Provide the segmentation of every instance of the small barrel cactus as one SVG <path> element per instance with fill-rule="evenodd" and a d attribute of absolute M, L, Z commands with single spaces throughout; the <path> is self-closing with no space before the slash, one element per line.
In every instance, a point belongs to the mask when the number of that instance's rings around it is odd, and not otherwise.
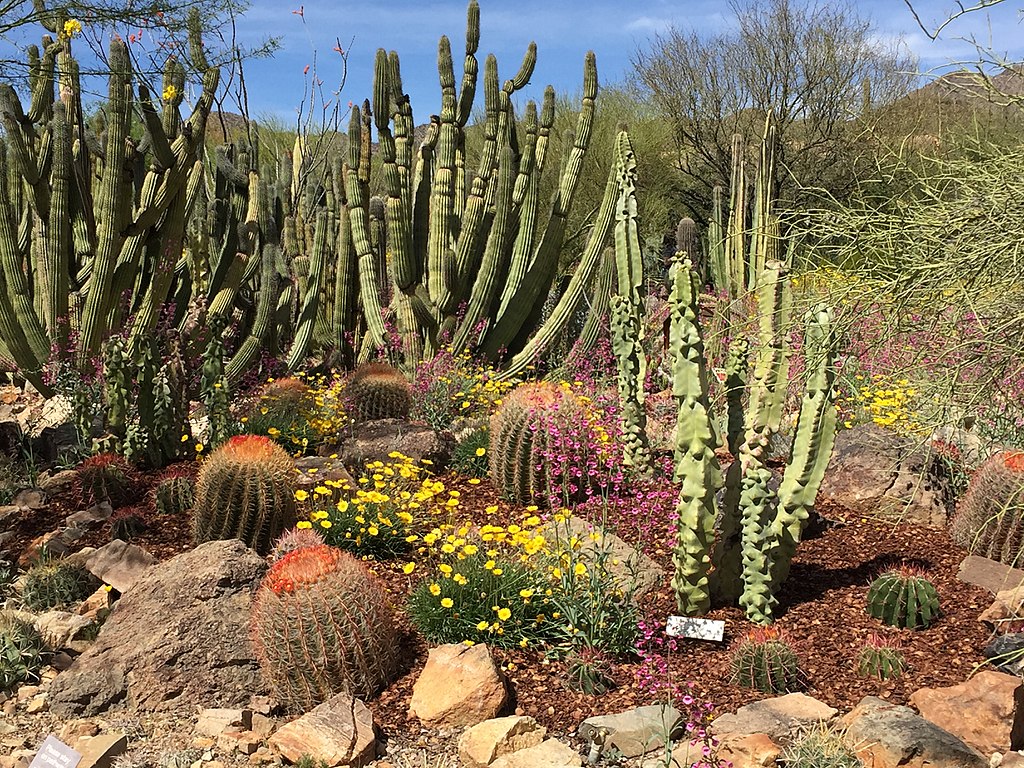
<path fill-rule="evenodd" d="M 303 528 L 295 527 L 285 532 L 276 542 L 268 558 L 272 565 L 291 552 L 301 549 L 325 544 L 324 538 L 314 529 L 310 527 Z"/>
<path fill-rule="evenodd" d="M 99 453 L 83 461 L 76 469 L 77 475 L 75 485 L 81 503 L 88 506 L 107 500 L 114 509 L 134 501 L 138 491 L 138 474 L 134 467 L 123 457 L 113 453 Z"/>
<path fill-rule="evenodd" d="M 354 423 L 384 419 L 408 419 L 413 402 L 411 384 L 402 373 L 392 366 L 381 363 L 362 364 L 354 373 L 345 388 L 344 398 L 349 417 Z"/>
<path fill-rule="evenodd" d="M 30 683 L 38 680 L 40 671 L 47 662 L 47 654 L 43 639 L 31 623 L 22 619 L 10 611 L 1 611 L 0 616 L 0 692 L 8 692 L 25 683 Z"/>
<path fill-rule="evenodd" d="M 340 691 L 362 698 L 374 696 L 391 681 L 396 672 L 400 642 L 393 612 L 379 583 L 358 559 L 334 547 L 321 545 L 301 548 L 288 553 L 270 567 L 254 597 L 250 617 L 251 637 L 263 675 L 277 700 L 291 712 L 304 713 Z"/>
<path fill-rule="evenodd" d="M 906 663 L 897 641 L 885 637 L 877 633 L 871 633 L 866 642 L 859 651 L 857 668 L 858 674 L 864 677 L 872 677 L 882 680 L 886 680 L 896 678 L 902 675 L 906 668 Z"/>
<path fill-rule="evenodd" d="M 734 682 L 742 686 L 768 693 L 784 694 L 799 689 L 801 677 L 797 655 L 785 634 L 779 629 L 772 627 L 762 627 L 750 631 L 735 645 L 732 657 L 732 670 Z"/>
<path fill-rule="evenodd" d="M 1024 552 L 1024 452 L 1006 451 L 995 454 L 983 463 L 970 478 L 966 491 L 958 503 L 950 528 L 954 541 L 971 552 L 1010 565 L 1021 565 Z"/>
<path fill-rule="evenodd" d="M 585 403 L 566 386 L 544 382 L 522 384 L 507 396 L 490 420 L 490 472 L 493 480 L 504 497 L 516 503 L 548 505 L 553 497 L 567 504 L 585 496 L 590 481 L 588 464 L 596 442 Z"/>
<path fill-rule="evenodd" d="M 20 596 L 26 607 L 34 611 L 44 611 L 56 608 L 75 606 L 87 597 L 100 586 L 100 582 L 83 566 L 63 560 L 46 560 L 30 568 L 25 576 Z"/>
<path fill-rule="evenodd" d="M 882 620 L 886 625 L 908 629 L 927 628 L 938 616 L 940 611 L 937 592 L 935 588 L 922 572 L 909 566 L 902 566 L 885 572 L 871 583 L 867 597 L 868 612 L 872 617 Z"/>
<path fill-rule="evenodd" d="M 296 510 L 294 479 L 295 473 L 294 464 L 286 451 L 267 437 L 252 435 L 239 435 L 229 439 L 210 455 L 202 465 L 197 479 L 193 512 L 193 535 L 196 543 L 222 539 L 238 538 L 261 554 L 267 554 L 278 537 L 295 522 Z"/>
<path fill-rule="evenodd" d="M 121 540 L 127 542 L 139 537 L 146 532 L 147 527 L 139 509 L 131 507 L 119 510 L 112 515 L 109 521 L 110 535 L 110 541 Z"/>
<path fill-rule="evenodd" d="M 190 478 L 183 476 L 167 478 L 159 482 L 154 489 L 154 501 L 156 510 L 160 515 L 180 516 L 189 512 L 193 506 L 195 486 Z"/>

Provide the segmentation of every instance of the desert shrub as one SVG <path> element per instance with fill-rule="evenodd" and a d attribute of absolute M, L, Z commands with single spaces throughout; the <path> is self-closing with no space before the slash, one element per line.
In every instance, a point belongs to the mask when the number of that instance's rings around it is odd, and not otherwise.
<path fill-rule="evenodd" d="M 431 360 L 422 362 L 416 369 L 413 380 L 413 417 L 423 420 L 436 430 L 448 430 L 459 419 L 486 418 L 491 414 L 514 385 L 513 381 L 497 378 L 497 371 L 493 367 L 474 361 L 469 354 L 453 355 L 449 350 L 442 350 Z"/>
<path fill-rule="evenodd" d="M 491 442 L 488 427 L 482 427 L 473 431 L 466 437 L 455 445 L 452 456 L 452 467 L 461 474 L 481 479 L 489 474 L 489 459 L 486 453 Z"/>
<path fill-rule="evenodd" d="M 9 692 L 21 684 L 39 681 L 39 673 L 47 662 L 48 656 L 43 640 L 31 623 L 20 618 L 11 611 L 1 611 L 0 616 L 0 692 Z"/>

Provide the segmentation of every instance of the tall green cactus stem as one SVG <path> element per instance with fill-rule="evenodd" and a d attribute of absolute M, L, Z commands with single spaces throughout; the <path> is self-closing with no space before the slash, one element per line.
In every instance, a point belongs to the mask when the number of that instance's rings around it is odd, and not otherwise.
<path fill-rule="evenodd" d="M 791 562 L 807 524 L 834 448 L 838 416 L 835 404 L 837 374 L 835 364 L 838 351 L 838 338 L 832 325 L 832 317 L 827 305 L 818 305 L 806 313 L 804 343 L 805 369 L 808 373 L 789 460 L 778 490 L 778 511 L 772 525 L 771 535 L 774 543 L 773 583 L 780 584 L 787 579 Z"/>
<path fill-rule="evenodd" d="M 725 390 L 727 406 L 727 442 L 730 453 L 735 457 L 739 455 L 744 426 L 744 395 L 746 391 L 749 348 L 749 341 L 744 337 L 738 337 L 730 343 L 725 371 Z"/>
<path fill-rule="evenodd" d="M 223 335 L 225 325 L 222 319 L 216 318 L 211 322 L 209 339 L 204 350 L 200 384 L 202 397 L 209 421 L 209 443 L 214 446 L 219 445 L 229 437 L 231 432 L 230 398 L 229 387 L 224 371 L 224 350 Z"/>
<path fill-rule="evenodd" d="M 298 548 L 284 555 L 270 567 L 253 599 L 250 617 L 251 636 L 261 670 L 276 697 L 289 712 L 304 713 L 337 693 L 346 692 L 363 699 L 375 695 L 391 681 L 398 670 L 400 639 L 397 623 L 382 586 L 360 561 L 336 548 L 321 544 Z"/>
<path fill-rule="evenodd" d="M 732 158 L 730 188 L 730 208 L 728 224 L 725 234 L 725 260 L 729 284 L 729 298 L 734 301 L 743 296 L 746 291 L 746 250 L 745 235 L 746 213 L 746 167 L 744 158 L 745 146 L 742 134 L 734 134 L 732 142 Z"/>
<path fill-rule="evenodd" d="M 196 543 L 222 539 L 239 538 L 262 555 L 268 553 L 276 539 L 295 522 L 296 512 L 293 462 L 286 452 L 269 438 L 253 435 L 242 435 L 231 438 L 209 456 L 201 467 L 196 484 L 193 512 L 193 536 Z"/>
<path fill-rule="evenodd" d="M 717 441 L 710 411 L 708 380 L 698 308 L 698 279 L 689 262 L 677 256 L 672 259 L 670 270 L 670 351 L 672 362 L 672 391 L 678 406 L 675 448 L 675 479 L 682 484 L 677 505 L 678 524 L 673 558 L 674 570 L 672 586 L 680 613 L 687 616 L 705 613 L 710 607 L 709 572 L 714 541 L 715 495 L 721 484 L 721 472 L 715 453 Z"/>
<path fill-rule="evenodd" d="M 329 257 L 329 247 L 328 234 L 334 224 L 330 213 L 325 210 L 319 212 L 317 216 L 313 251 L 307 288 L 303 301 L 293 343 L 288 355 L 287 364 L 289 370 L 296 371 L 302 366 L 309 351 L 320 305 L 326 268 Z"/>

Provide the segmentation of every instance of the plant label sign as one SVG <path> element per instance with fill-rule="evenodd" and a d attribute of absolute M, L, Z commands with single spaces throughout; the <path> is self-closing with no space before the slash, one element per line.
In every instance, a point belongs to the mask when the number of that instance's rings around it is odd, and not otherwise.
<path fill-rule="evenodd" d="M 29 768 L 76 768 L 82 758 L 81 754 L 59 740 L 51 733 L 44 741 L 30 764 Z"/>
<path fill-rule="evenodd" d="M 724 635 L 725 622 L 721 620 L 716 620 L 676 616 L 669 616 L 666 625 L 666 633 L 672 636 L 719 642 L 723 641 Z"/>

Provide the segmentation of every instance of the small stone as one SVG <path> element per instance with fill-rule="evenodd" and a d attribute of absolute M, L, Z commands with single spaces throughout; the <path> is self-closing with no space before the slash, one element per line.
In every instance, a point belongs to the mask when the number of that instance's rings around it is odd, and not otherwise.
<path fill-rule="evenodd" d="M 34 714 L 44 712 L 48 710 L 48 702 L 45 694 L 41 694 L 32 698 L 25 709 L 28 714 Z"/>
<path fill-rule="evenodd" d="M 273 733 L 277 725 L 275 720 L 263 714 L 253 712 L 251 716 L 251 723 L 250 730 L 257 735 L 258 738 L 266 740 Z"/>
<path fill-rule="evenodd" d="M 74 660 L 70 655 L 62 651 L 52 656 L 51 660 L 51 664 L 58 672 L 62 672 L 68 669 L 72 664 Z"/>
<path fill-rule="evenodd" d="M 547 730 L 538 724 L 534 718 L 521 716 L 509 716 L 509 717 L 490 719 L 469 728 L 463 733 L 458 742 L 460 759 L 464 768 L 485 768 L 498 757 L 540 744 L 544 739 Z"/>
<path fill-rule="evenodd" d="M 127 750 L 128 741 L 126 734 L 115 732 L 109 732 L 90 737 L 83 737 L 78 740 L 73 748 L 83 755 L 77 768 L 111 768 L 115 757 L 122 754 Z"/>
<path fill-rule="evenodd" d="M 107 501 L 103 501 L 86 509 L 75 512 L 69 515 L 65 519 L 65 524 L 70 527 L 75 527 L 84 530 L 91 530 L 99 528 L 111 518 L 113 511 L 111 504 Z"/>
<path fill-rule="evenodd" d="M 799 693 L 791 693 L 742 706 L 734 713 L 723 715 L 713 721 L 711 729 L 717 737 L 730 733 L 743 735 L 759 733 L 766 734 L 777 742 L 788 740 L 791 735 L 801 728 L 815 725 L 820 722 L 827 722 L 837 715 L 837 710 L 809 696 Z"/>
<path fill-rule="evenodd" d="M 45 494 L 39 489 L 26 489 L 18 492 L 13 501 L 13 504 L 25 510 L 37 510 L 46 506 L 46 501 Z"/>
<path fill-rule="evenodd" d="M 35 685 L 21 685 L 17 691 L 17 699 L 21 702 L 27 701 L 35 696 L 39 693 L 39 686 Z"/>
<path fill-rule="evenodd" d="M 250 729 L 252 721 L 252 714 L 249 710 L 226 708 L 208 708 L 200 712 L 195 728 L 195 732 L 206 736 L 215 737 L 234 727 L 236 731 Z"/>
<path fill-rule="evenodd" d="M 425 725 L 436 728 L 473 725 L 498 716 L 507 699 L 505 683 L 486 645 L 449 644 L 430 649 L 426 665 L 414 685 L 409 711 Z"/>
<path fill-rule="evenodd" d="M 269 745 L 286 759 L 294 763 L 304 754 L 308 754 L 316 761 L 322 760 L 331 765 L 343 765 L 360 768 L 375 758 L 376 740 L 372 715 L 364 703 L 344 693 L 340 693 L 297 719 L 279 728 L 269 740 Z"/>
<path fill-rule="evenodd" d="M 583 761 L 579 754 L 572 748 L 555 739 L 549 738 L 535 746 L 512 753 L 498 758 L 491 764 L 490 768 L 565 768 L 581 766 Z"/>
<path fill-rule="evenodd" d="M 910 695 L 910 702 L 924 718 L 956 736 L 986 756 L 996 752 L 1005 752 L 1024 745 L 1011 743 L 1015 734 L 1019 740 L 1024 724 L 1021 720 L 1024 712 L 1018 712 L 1016 702 L 1024 693 L 1021 689 L 1021 678 L 992 670 L 983 670 L 962 684 L 944 688 L 922 688 Z"/>
<path fill-rule="evenodd" d="M 78 719 L 66 723 L 61 730 L 59 736 L 63 742 L 70 744 L 82 737 L 89 737 L 96 736 L 100 730 L 99 726 L 96 722 L 86 719 Z"/>
<path fill-rule="evenodd" d="M 635 708 L 618 714 L 590 717 L 579 726 L 578 735 L 586 741 L 594 741 L 598 733 L 603 733 L 605 748 L 613 748 L 628 758 L 633 758 L 663 747 L 678 729 L 681 718 L 680 712 L 671 706 L 655 705 Z"/>
<path fill-rule="evenodd" d="M 206 736 L 196 736 L 191 743 L 191 748 L 199 750 L 206 750 L 214 746 L 216 742 L 216 739 Z"/>
<path fill-rule="evenodd" d="M 141 577 L 157 562 L 156 558 L 138 546 L 117 539 L 98 549 L 87 561 L 86 566 L 92 574 L 121 593 L 128 592 Z"/>

